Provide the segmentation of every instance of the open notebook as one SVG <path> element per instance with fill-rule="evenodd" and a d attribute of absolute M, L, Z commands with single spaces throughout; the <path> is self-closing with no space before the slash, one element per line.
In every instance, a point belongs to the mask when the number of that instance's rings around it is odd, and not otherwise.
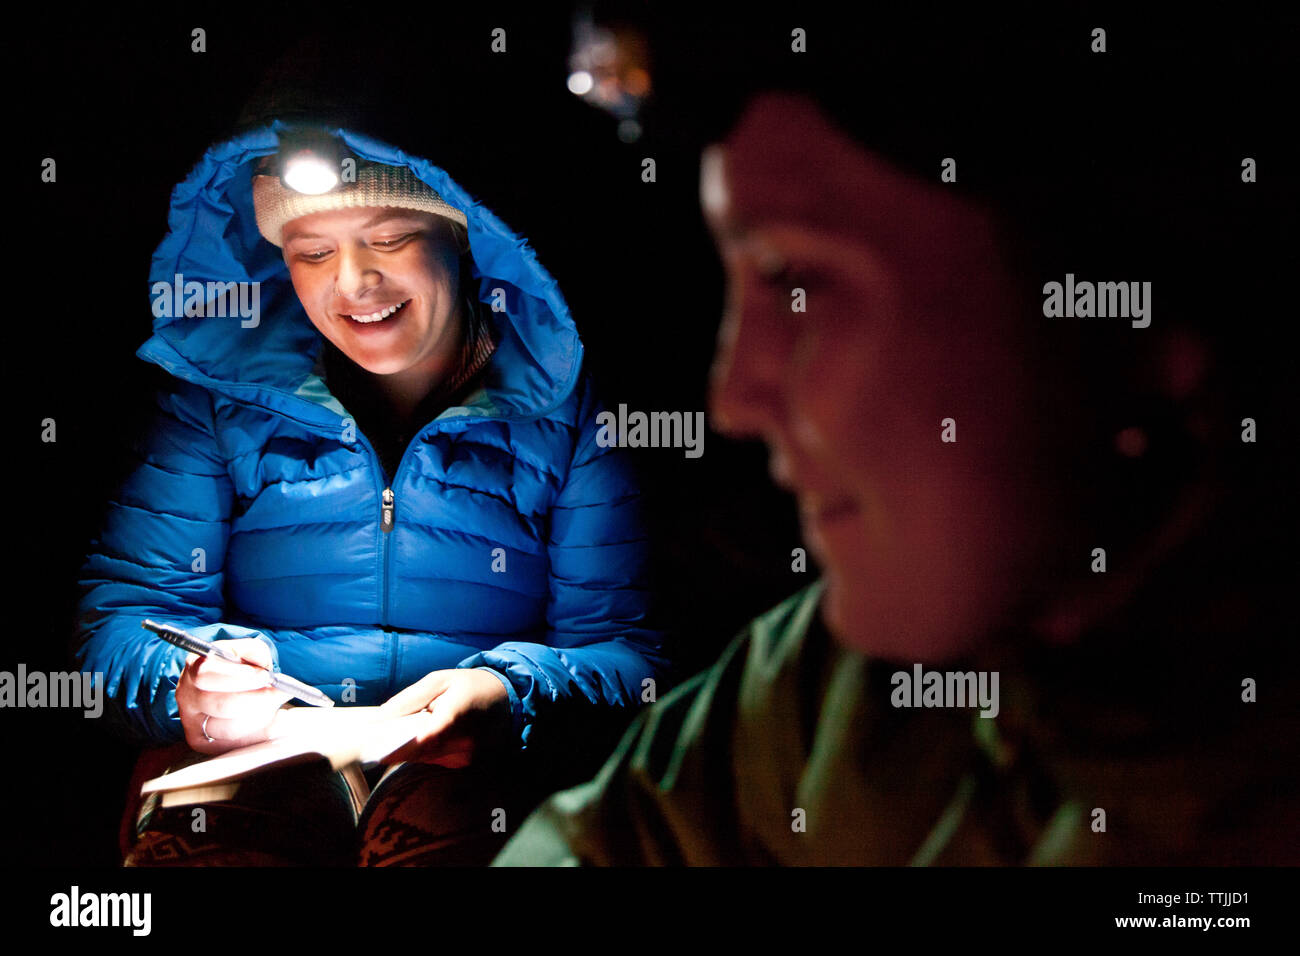
<path fill-rule="evenodd" d="M 437 718 L 427 711 L 393 717 L 382 714 L 379 707 L 356 706 L 328 708 L 300 707 L 286 708 L 281 715 L 274 739 L 229 751 L 144 782 L 141 795 L 160 793 L 163 806 L 231 799 L 243 778 L 268 769 L 325 759 L 337 770 L 377 763 L 428 729 Z"/>

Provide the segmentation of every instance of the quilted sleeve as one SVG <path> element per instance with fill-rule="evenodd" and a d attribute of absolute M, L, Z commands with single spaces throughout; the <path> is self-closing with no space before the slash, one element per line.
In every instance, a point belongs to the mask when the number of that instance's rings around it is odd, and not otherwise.
<path fill-rule="evenodd" d="M 73 643 L 75 657 L 83 672 L 102 674 L 107 718 L 128 739 L 158 744 L 184 739 L 174 693 L 187 654 L 140 627 L 145 617 L 172 623 L 210 641 L 255 636 L 267 642 L 278 669 L 276 642 L 261 632 L 219 622 L 223 612 L 223 566 L 234 492 L 212 431 L 211 404 L 205 391 L 180 381 L 155 395 L 156 410 L 149 428 L 132 446 L 138 462 L 107 504 L 102 523 L 79 572 L 77 622 Z"/>
<path fill-rule="evenodd" d="M 663 678 L 667 667 L 662 632 L 652 625 L 648 543 L 643 521 L 641 493 L 630 463 L 618 448 L 602 446 L 597 440 L 599 407 L 585 373 L 580 382 L 578 439 L 565 482 L 550 514 L 547 642 L 507 642 L 466 659 L 459 666 L 493 668 L 507 685 L 521 748 L 565 749 L 599 738 L 607 744 L 603 757 L 638 707 L 662 690 L 652 683 Z"/>

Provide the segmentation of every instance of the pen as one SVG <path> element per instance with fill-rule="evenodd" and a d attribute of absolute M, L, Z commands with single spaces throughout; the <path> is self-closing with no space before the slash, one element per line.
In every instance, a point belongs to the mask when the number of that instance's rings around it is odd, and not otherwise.
<path fill-rule="evenodd" d="M 218 643 L 209 642 L 172 625 L 157 623 L 146 618 L 141 625 L 170 643 L 187 651 L 206 657 L 210 656 L 233 663 L 242 663 L 261 668 L 261 665 L 244 660 Z M 283 674 L 268 671 L 271 685 L 307 703 L 325 707 L 334 706 L 334 701 L 316 688 Z"/>

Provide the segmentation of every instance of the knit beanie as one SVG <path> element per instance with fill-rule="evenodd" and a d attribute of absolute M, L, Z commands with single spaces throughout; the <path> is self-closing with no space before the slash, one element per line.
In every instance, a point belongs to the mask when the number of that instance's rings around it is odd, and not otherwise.
<path fill-rule="evenodd" d="M 282 228 L 291 220 L 318 212 L 361 207 L 393 207 L 427 212 L 446 217 L 466 227 L 468 219 L 463 212 L 450 205 L 408 168 L 364 162 L 358 164 L 355 181 L 341 183 L 329 192 L 313 195 L 300 193 L 288 188 L 277 175 L 255 175 L 253 179 L 253 200 L 258 227 L 262 236 L 278 247 L 282 246 Z"/>

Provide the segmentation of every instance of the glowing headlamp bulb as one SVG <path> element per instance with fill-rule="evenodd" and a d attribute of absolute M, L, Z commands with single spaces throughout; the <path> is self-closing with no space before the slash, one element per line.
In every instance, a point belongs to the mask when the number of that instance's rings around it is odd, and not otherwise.
<path fill-rule="evenodd" d="M 331 190 L 340 183 L 338 174 L 325 159 L 310 150 L 302 150 L 285 161 L 282 178 L 286 186 L 297 192 L 310 195 L 319 195 Z"/>

